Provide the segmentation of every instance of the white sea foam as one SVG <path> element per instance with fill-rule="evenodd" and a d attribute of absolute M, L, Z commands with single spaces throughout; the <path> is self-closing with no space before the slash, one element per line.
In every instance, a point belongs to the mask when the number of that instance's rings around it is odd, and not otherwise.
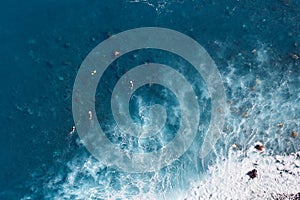
<path fill-rule="evenodd" d="M 211 166 L 207 174 L 203 179 L 196 183 L 186 196 L 186 199 L 237 199 L 241 200 L 245 199 L 275 199 L 276 196 L 294 194 L 300 193 L 300 152 L 291 154 L 287 156 L 270 156 L 266 154 L 262 154 L 248 151 L 246 155 L 241 151 L 236 151 L 231 148 L 228 157 L 219 157 L 215 165 Z M 252 180 L 246 173 L 254 169 L 258 170 L 258 176 Z"/>
<path fill-rule="evenodd" d="M 170 171 L 165 174 L 157 173 L 148 176 L 142 175 L 119 174 L 115 171 L 106 171 L 106 167 L 90 156 L 78 156 L 68 163 L 68 172 L 66 178 L 59 174 L 45 185 L 44 197 L 51 199 L 86 199 L 90 200 L 97 199 L 131 199 L 135 200 L 154 199 L 185 199 L 189 200 L 200 199 L 237 199 L 241 200 L 245 199 L 275 199 L 275 195 L 290 194 L 297 194 L 300 190 L 300 152 L 291 154 L 286 156 L 272 156 L 268 154 L 268 150 L 261 153 L 256 151 L 253 145 L 246 152 L 232 147 L 229 150 L 228 155 L 224 156 L 218 156 L 213 165 L 209 166 L 208 170 L 199 181 L 192 183 L 191 189 L 187 191 L 176 189 L 170 193 L 165 191 L 163 187 L 172 189 L 171 178 L 172 174 Z M 246 173 L 254 169 L 258 172 L 257 178 L 251 179 Z M 158 186 L 163 186 L 159 189 L 158 190 Z"/>

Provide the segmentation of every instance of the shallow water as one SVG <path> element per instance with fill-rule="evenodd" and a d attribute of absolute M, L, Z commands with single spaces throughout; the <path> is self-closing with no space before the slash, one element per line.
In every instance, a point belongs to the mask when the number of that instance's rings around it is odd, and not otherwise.
<path fill-rule="evenodd" d="M 29 2 L 12 1 L 3 4 L 0 14 L 0 61 L 2 85 L 1 89 L 0 118 L 2 125 L 0 129 L 0 199 L 129 199 L 170 199 L 172 194 L 182 200 L 194 185 L 212 185 L 205 173 L 216 173 L 215 177 L 222 176 L 209 168 L 220 158 L 228 159 L 228 150 L 232 144 L 237 143 L 244 156 L 239 162 L 244 163 L 245 152 L 258 140 L 265 145 L 267 156 L 288 155 L 299 150 L 299 137 L 291 137 L 291 131 L 300 132 L 300 59 L 291 58 L 293 54 L 300 55 L 300 2 L 296 1 L 191 1 L 86 1 L 82 0 L 64 1 L 47 0 L 42 2 L 33 0 Z M 199 148 L 210 117 L 210 101 L 205 82 L 199 77 L 194 78 L 193 71 L 184 71 L 189 65 L 179 58 L 164 52 L 150 51 L 139 51 L 118 60 L 114 65 L 119 67 L 117 71 L 113 68 L 107 72 L 107 88 L 98 87 L 96 106 L 98 118 L 104 117 L 102 123 L 114 141 L 120 144 L 118 132 L 114 131 L 114 123 L 105 103 L 110 101 L 106 97 L 114 83 L 126 68 L 149 61 L 162 62 L 182 71 L 196 89 L 201 107 L 201 123 L 203 127 L 193 145 L 178 161 L 156 173 L 128 174 L 106 166 L 92 157 L 82 144 L 77 133 L 69 134 L 74 124 L 72 116 L 72 90 L 75 78 L 82 61 L 95 46 L 110 36 L 129 29 L 148 26 L 169 28 L 190 36 L 202 45 L 214 60 L 221 74 L 228 102 L 228 107 L 223 133 L 213 152 L 203 161 L 199 156 Z M 138 122 L 141 109 L 158 102 L 168 105 L 171 111 L 164 137 L 154 139 L 156 145 L 126 147 L 138 151 L 152 151 L 173 139 L 181 112 L 176 113 L 178 103 L 171 92 L 158 86 L 140 89 L 129 105 L 133 116 Z M 206 193 L 199 192 L 196 196 L 205 197 Z M 150 92 L 161 94 L 152 98 Z M 110 79 L 112 73 L 117 73 L 114 79 Z M 297 180 L 298 174 L 288 180 Z M 126 141 L 129 136 L 120 136 Z M 278 123 L 283 123 L 283 127 L 279 128 Z"/>

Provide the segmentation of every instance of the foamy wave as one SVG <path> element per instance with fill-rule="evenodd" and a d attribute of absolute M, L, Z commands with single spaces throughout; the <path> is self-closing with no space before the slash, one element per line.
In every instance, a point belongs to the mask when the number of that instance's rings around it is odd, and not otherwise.
<path fill-rule="evenodd" d="M 208 173 L 203 179 L 196 183 L 186 196 L 186 199 L 268 199 L 288 199 L 291 194 L 297 194 L 300 190 L 300 152 L 294 153 L 287 156 L 271 156 L 266 154 L 256 153 L 252 151 L 248 151 L 246 154 L 241 151 L 235 151 L 231 147 L 228 158 L 219 157 L 215 165 L 209 167 Z M 252 179 L 246 174 L 253 169 L 257 169 L 257 177 Z"/>

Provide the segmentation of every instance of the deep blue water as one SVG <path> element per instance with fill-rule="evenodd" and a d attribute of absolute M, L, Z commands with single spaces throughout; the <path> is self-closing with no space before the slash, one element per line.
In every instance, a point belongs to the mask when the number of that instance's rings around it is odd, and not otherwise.
<path fill-rule="evenodd" d="M 165 27 L 184 33 L 197 41 L 205 48 L 216 63 L 224 81 L 227 97 L 241 107 L 252 108 L 256 94 L 245 94 L 238 84 L 241 77 L 245 77 L 246 87 L 254 86 L 256 78 L 268 80 L 259 92 L 272 102 L 272 88 L 281 87 L 283 82 L 287 80 L 289 86 L 286 90 L 282 89 L 278 94 L 282 97 L 281 101 L 262 106 L 263 110 L 254 110 L 251 117 L 260 116 L 260 112 L 272 112 L 268 107 L 282 109 L 282 115 L 268 117 L 270 121 L 263 125 L 274 123 L 273 118 L 291 121 L 291 125 L 287 129 L 299 129 L 299 117 L 300 59 L 291 59 L 292 54 L 300 54 L 300 1 L 292 0 L 265 0 L 215 1 L 211 0 L 197 1 L 161 1 L 151 0 L 138 3 L 127 1 L 111 0 L 67 0 L 19 1 L 13 0 L 7 2 L 1 1 L 0 24 L 0 73 L 1 77 L 0 102 L 0 199 L 20 199 L 26 195 L 35 199 L 52 198 L 48 196 L 63 195 L 59 191 L 64 179 L 57 183 L 57 188 L 49 188 L 45 186 L 48 181 L 58 176 L 66 176 L 70 169 L 65 164 L 79 156 L 78 160 L 85 159 L 90 155 L 77 143 L 78 135 L 69 135 L 73 125 L 71 96 L 74 81 L 78 70 L 83 60 L 95 46 L 112 35 L 129 29 L 141 27 Z M 277 151 L 292 151 L 299 150 L 299 142 L 291 149 L 281 149 Z M 252 49 L 262 50 L 260 56 L 254 56 Z M 187 183 L 178 183 L 180 178 L 176 177 L 173 181 L 175 186 Z M 290 109 L 280 107 L 285 102 L 289 103 Z M 115 184 L 113 180 L 110 187 L 123 187 Z M 155 58 L 163 60 L 166 55 Z M 177 129 L 176 124 L 170 128 Z M 154 98 L 149 102 L 156 102 Z M 176 101 L 170 105 L 177 105 Z"/>

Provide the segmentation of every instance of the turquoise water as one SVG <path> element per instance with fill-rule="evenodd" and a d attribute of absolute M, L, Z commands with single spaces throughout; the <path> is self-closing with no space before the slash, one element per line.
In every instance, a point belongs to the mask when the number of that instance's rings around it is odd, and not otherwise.
<path fill-rule="evenodd" d="M 145 198 L 155 194 L 161 198 L 170 199 L 173 194 L 179 196 L 190 188 L 190 183 L 201 178 L 207 169 L 207 165 L 214 162 L 215 158 L 235 143 L 246 149 L 256 140 L 262 141 L 271 154 L 285 155 L 299 150 L 299 138 L 289 137 L 292 131 L 299 132 L 300 106 L 300 60 L 292 56 L 300 54 L 300 5 L 298 1 L 152 1 L 86 1 L 82 0 L 64 1 L 47 0 L 23 2 L 13 1 L 2 3 L 0 15 L 0 64 L 2 85 L 1 89 L 0 118 L 2 125 L 0 129 L 0 199 L 72 199 Z M 169 90 L 158 85 L 148 86 L 137 91 L 130 104 L 130 109 L 133 119 L 140 123 L 145 122 L 138 116 L 139 105 L 148 106 L 158 102 L 166 106 L 169 112 L 166 126 L 161 137 L 156 137 L 145 146 L 138 146 L 135 137 L 131 141 L 133 146 L 128 146 L 130 137 L 114 131 L 114 123 L 109 106 L 110 101 L 109 96 L 114 84 L 126 70 L 136 65 L 148 62 L 157 62 L 169 65 L 182 72 L 192 85 L 199 97 L 198 101 L 201 106 L 201 128 L 192 146 L 178 161 L 156 173 L 128 174 L 106 166 L 92 157 L 82 144 L 76 132 L 70 135 L 73 125 L 71 97 L 74 81 L 80 65 L 89 52 L 97 45 L 110 36 L 129 29 L 148 26 L 169 28 L 190 36 L 202 45 L 214 60 L 222 76 L 229 106 L 222 137 L 216 145 L 215 153 L 203 160 L 198 157 L 199 146 L 203 141 L 203 135 L 209 122 L 211 106 L 206 84 L 200 76 L 193 76 L 194 71 L 188 71 L 189 64 L 180 58 L 162 51 L 138 51 L 120 57 L 107 72 L 103 79 L 106 87 L 97 89 L 96 102 L 97 115 L 108 137 L 123 148 L 133 151 L 150 152 L 160 148 L 174 138 L 179 125 L 180 113 L 177 100 Z M 278 128 L 278 123 L 284 123 L 283 128 Z M 247 112 L 248 118 L 241 117 Z"/>

